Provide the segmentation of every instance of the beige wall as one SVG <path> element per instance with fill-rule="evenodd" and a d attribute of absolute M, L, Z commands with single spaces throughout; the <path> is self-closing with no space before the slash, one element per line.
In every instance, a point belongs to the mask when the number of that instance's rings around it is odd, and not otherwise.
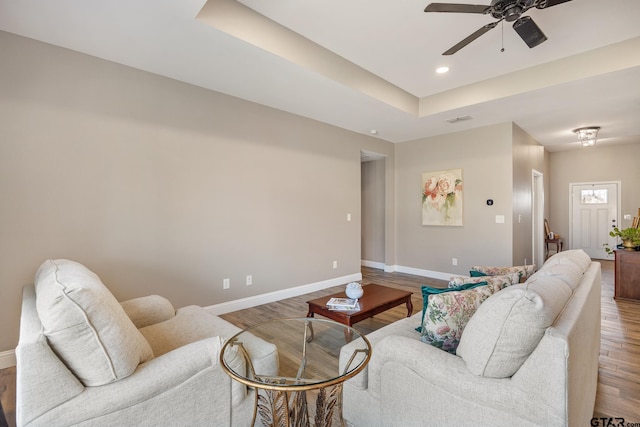
<path fill-rule="evenodd" d="M 512 263 L 513 191 L 512 152 L 513 126 L 509 123 L 396 144 L 397 216 L 396 232 L 397 236 L 397 265 L 418 269 L 466 275 L 473 264 L 495 265 L 506 265 Z M 421 176 L 423 172 L 451 169 L 463 168 L 464 206 L 463 227 L 423 226 L 421 215 Z M 496 215 L 504 215 L 505 223 L 497 224 L 495 220 Z M 489 207 L 486 203 L 486 199 L 493 199 L 494 205 Z M 457 258 L 458 266 L 452 266 L 452 258 Z"/>
<path fill-rule="evenodd" d="M 513 210 L 512 214 L 513 230 L 513 256 L 512 261 L 513 265 L 531 264 L 533 260 L 533 249 L 532 186 L 532 176 L 533 170 L 544 174 L 544 148 L 535 140 L 520 128 L 514 124 L 513 129 Z"/>
<path fill-rule="evenodd" d="M 12 349 L 17 342 L 21 288 L 32 281 L 36 268 L 45 258 L 65 257 L 82 261 L 99 274 L 120 300 L 150 293 L 164 294 L 177 306 L 188 304 L 210 305 L 357 273 L 368 249 L 361 248 L 361 148 L 388 156 L 375 167 L 384 170 L 384 206 L 384 264 L 464 275 L 472 264 L 516 264 L 530 249 L 528 192 L 532 168 L 543 168 L 547 214 L 558 233 L 568 235 L 568 182 L 622 180 L 623 213 L 635 213 L 640 205 L 638 170 L 633 161 L 640 155 L 640 144 L 545 154 L 540 166 L 540 148 L 518 127 L 508 123 L 393 145 L 380 139 L 354 133 L 185 84 L 9 34 L 0 32 L 0 118 L 0 326 L 0 352 Z M 421 173 L 462 167 L 465 188 L 464 227 L 426 227 L 421 225 Z M 222 278 L 231 278 L 231 290 L 222 291 Z M 246 274 L 253 274 L 254 286 L 243 285 Z M 505 215 L 505 224 L 495 224 L 495 215 Z M 496 202 L 490 207 L 485 204 L 490 197 Z M 330 267 L 338 259 L 339 269 Z M 450 265 L 455 256 L 459 266 Z"/>
<path fill-rule="evenodd" d="M 569 184 L 574 183 L 616 181 L 621 181 L 621 201 L 620 226 L 625 228 L 631 225 L 631 221 L 622 219 L 624 214 L 637 215 L 640 207 L 640 169 L 637 164 L 640 157 L 640 139 L 636 143 L 607 146 L 603 144 L 598 144 L 594 147 L 584 148 L 577 150 L 549 153 L 550 182 L 549 201 L 549 220 L 553 230 L 565 238 L 565 247 L 569 245 L 570 219 Z"/>
<path fill-rule="evenodd" d="M 376 139 L 56 47 L 0 32 L 0 118 L 0 261 L 0 352 L 16 347 L 22 286 L 31 282 L 38 266 L 47 258 L 72 258 L 93 269 L 120 300 L 152 293 L 164 294 L 176 307 L 188 304 L 210 305 L 360 272 L 360 149 L 384 153 L 393 163 L 393 144 Z M 222 291 L 222 279 L 231 278 L 231 289 Z M 244 286 L 245 275 L 253 275 L 253 286 Z M 338 260 L 338 269 L 332 269 L 332 260 Z M 346 222 L 347 212 L 352 214 L 352 222 Z"/>

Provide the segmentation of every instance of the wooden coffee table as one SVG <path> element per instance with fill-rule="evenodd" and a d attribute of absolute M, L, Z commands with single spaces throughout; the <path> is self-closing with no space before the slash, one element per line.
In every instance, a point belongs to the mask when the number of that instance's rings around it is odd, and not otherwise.
<path fill-rule="evenodd" d="M 326 304 L 330 298 L 335 297 L 346 298 L 346 293 L 342 292 L 307 301 L 309 307 L 307 317 L 313 317 L 318 314 L 347 326 L 351 327 L 354 324 L 402 304 L 406 304 L 407 310 L 407 317 L 411 316 L 413 309 L 413 305 L 411 301 L 412 292 L 399 290 L 375 284 L 363 285 L 364 294 L 358 301 L 360 305 L 360 310 L 354 311 L 337 311 L 328 309 Z M 348 342 L 351 340 L 351 334 L 349 329 L 345 329 L 345 336 Z"/>

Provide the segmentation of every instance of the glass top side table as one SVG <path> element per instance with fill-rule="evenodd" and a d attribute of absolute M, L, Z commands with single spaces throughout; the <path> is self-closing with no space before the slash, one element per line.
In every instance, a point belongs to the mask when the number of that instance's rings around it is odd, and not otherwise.
<path fill-rule="evenodd" d="M 235 380 L 256 389 L 253 425 L 276 426 L 305 426 L 330 427 L 335 418 L 344 426 L 342 416 L 342 383 L 359 373 L 366 365 L 370 359 L 371 345 L 364 336 L 354 329 L 329 320 L 309 318 L 291 318 L 267 321 L 244 330 L 230 338 L 223 346 L 220 357 L 223 370 Z M 257 336 L 275 345 L 278 351 L 279 366 L 277 374 L 256 371 L 242 342 L 249 335 Z M 339 370 L 340 348 L 346 344 L 345 329 L 348 329 L 353 341 L 360 343 L 344 366 L 344 370 Z M 317 391 L 315 411 L 312 423 L 307 402 L 307 394 L 311 391 Z M 237 357 L 244 357 L 245 366 L 238 368 Z M 256 424 L 258 416 L 261 422 Z"/>

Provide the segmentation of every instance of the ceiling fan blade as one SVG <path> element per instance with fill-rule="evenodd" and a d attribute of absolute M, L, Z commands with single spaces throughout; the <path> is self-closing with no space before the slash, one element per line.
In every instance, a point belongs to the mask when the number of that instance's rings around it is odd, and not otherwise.
<path fill-rule="evenodd" d="M 481 5 L 462 4 L 448 3 L 431 3 L 425 8 L 424 12 L 437 12 L 460 13 L 473 13 L 484 14 L 489 8 L 489 6 Z"/>
<path fill-rule="evenodd" d="M 530 16 L 524 16 L 515 21 L 513 25 L 513 28 L 528 46 L 530 48 L 535 47 L 547 40 L 546 36 L 533 20 Z"/>
<path fill-rule="evenodd" d="M 544 9 L 550 7 L 567 2 L 572 0 L 540 0 L 536 6 L 536 8 L 540 9 Z"/>
<path fill-rule="evenodd" d="M 486 25 L 482 27 L 464 39 L 442 54 L 443 55 L 451 55 L 455 53 L 475 40 L 490 30 L 496 27 L 500 20 Z"/>

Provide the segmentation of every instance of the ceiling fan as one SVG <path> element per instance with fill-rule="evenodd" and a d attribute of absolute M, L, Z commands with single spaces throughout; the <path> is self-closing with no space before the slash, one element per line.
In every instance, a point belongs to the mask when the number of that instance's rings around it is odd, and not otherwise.
<path fill-rule="evenodd" d="M 485 25 L 442 54 L 445 55 L 452 55 L 470 43 L 498 25 L 501 21 L 514 22 L 513 28 L 531 49 L 548 39 L 547 38 L 530 16 L 522 16 L 522 14 L 531 8 L 545 9 L 572 0 L 492 0 L 489 6 L 482 5 L 447 3 L 431 3 L 425 8 L 425 12 L 469 13 L 482 14 L 488 14 L 499 20 L 498 21 Z"/>

